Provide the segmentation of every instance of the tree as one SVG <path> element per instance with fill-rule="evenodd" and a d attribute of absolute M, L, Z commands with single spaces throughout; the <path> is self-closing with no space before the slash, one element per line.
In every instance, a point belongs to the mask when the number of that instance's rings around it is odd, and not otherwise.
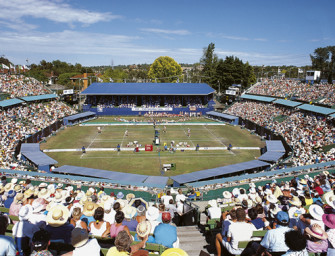
<path fill-rule="evenodd" d="M 214 52 L 215 48 L 215 44 L 214 43 L 210 43 L 207 48 L 203 48 L 203 55 L 201 59 L 200 58 L 200 63 L 203 67 L 201 74 L 202 76 L 202 80 L 207 83 L 215 89 L 219 88 L 218 87 L 216 74 L 216 70 L 218 63 L 218 57 Z"/>
<path fill-rule="evenodd" d="M 148 77 L 152 79 L 155 79 L 156 82 L 162 83 L 177 82 L 179 78 L 182 74 L 182 69 L 180 65 L 172 58 L 167 56 L 162 56 L 157 58 L 149 68 Z"/>
<path fill-rule="evenodd" d="M 119 68 L 116 69 L 110 68 L 108 69 L 107 69 L 101 77 L 103 80 L 103 82 L 111 82 L 120 83 L 124 82 L 125 79 L 128 79 L 128 75 L 126 72 Z"/>

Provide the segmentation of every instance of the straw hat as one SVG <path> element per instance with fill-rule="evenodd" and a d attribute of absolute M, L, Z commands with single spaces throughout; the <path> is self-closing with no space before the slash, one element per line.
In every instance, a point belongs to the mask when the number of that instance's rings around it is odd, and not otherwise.
<path fill-rule="evenodd" d="M 251 194 L 256 194 L 256 189 L 254 187 L 250 187 L 249 192 Z"/>
<path fill-rule="evenodd" d="M 129 205 L 128 205 L 122 209 L 123 212 L 126 219 L 132 219 L 135 215 L 137 213 L 136 208 Z"/>
<path fill-rule="evenodd" d="M 92 191 L 91 190 L 87 190 L 86 192 L 86 196 L 89 197 L 93 195 Z"/>
<path fill-rule="evenodd" d="M 278 200 L 277 199 L 273 194 L 268 194 L 270 195 L 267 195 L 266 199 L 267 197 L 267 201 L 269 201 L 271 203 L 275 203 L 273 204 L 277 203 Z"/>
<path fill-rule="evenodd" d="M 272 215 L 274 216 L 278 215 L 276 214 L 282 210 L 277 206 L 279 205 L 275 205 L 275 207 L 276 208 L 272 209 L 269 210 Z"/>
<path fill-rule="evenodd" d="M 135 199 L 135 194 L 131 193 L 130 193 L 126 195 L 126 199 L 128 202 L 132 200 L 134 197 Z"/>
<path fill-rule="evenodd" d="M 20 192 L 22 189 L 21 185 L 16 185 L 15 184 L 14 189 L 16 192 Z"/>
<path fill-rule="evenodd" d="M 170 248 L 166 250 L 160 255 L 163 256 L 188 256 L 188 254 L 183 250 L 179 248 Z"/>
<path fill-rule="evenodd" d="M 226 199 L 231 199 L 232 198 L 232 194 L 228 191 L 224 191 L 223 193 L 223 197 Z"/>
<path fill-rule="evenodd" d="M 300 207 L 302 204 L 299 198 L 295 196 L 291 199 L 293 200 L 289 200 L 289 203 L 295 206 L 296 206 Z"/>
<path fill-rule="evenodd" d="M 64 225 L 68 220 L 68 219 L 70 216 L 69 210 L 65 206 L 58 204 L 54 204 L 51 208 L 47 215 L 46 221 L 48 224 L 49 225 L 53 227 L 58 227 Z"/>
<path fill-rule="evenodd" d="M 147 236 L 147 234 L 148 236 L 151 230 L 151 223 L 148 221 L 143 221 L 139 223 L 138 224 L 136 228 L 136 233 L 137 231 L 138 236 L 143 237 Z"/>
<path fill-rule="evenodd" d="M 331 191 L 326 193 L 322 196 L 322 200 L 325 202 L 334 209 L 335 209 L 335 196 L 333 192 L 334 191 Z"/>
<path fill-rule="evenodd" d="M 20 208 L 18 216 L 20 221 L 24 220 L 28 220 L 29 219 L 32 212 L 32 206 L 28 204 L 26 205 L 25 205 Z"/>
<path fill-rule="evenodd" d="M 52 200 L 56 203 L 63 203 L 63 202 L 65 199 L 65 197 L 63 193 L 60 193 L 56 192 L 55 195 L 54 199 Z"/>
<path fill-rule="evenodd" d="M 324 213 L 324 210 L 319 205 L 313 204 L 309 206 L 309 212 L 314 219 L 322 221 L 322 217 Z"/>
<path fill-rule="evenodd" d="M 250 184 L 249 182 L 249 187 L 252 188 L 256 188 L 256 187 L 255 183 L 251 182 Z"/>
<path fill-rule="evenodd" d="M 12 178 L 10 183 L 15 184 L 17 183 L 18 179 L 16 178 Z"/>
<path fill-rule="evenodd" d="M 121 199 L 118 199 L 114 202 L 116 203 L 117 201 L 120 205 L 120 210 L 121 210 L 127 205 L 128 205 L 125 200 Z"/>
<path fill-rule="evenodd" d="M 89 217 L 94 215 L 94 213 L 96 209 L 97 207 L 98 209 L 98 205 L 96 203 L 90 202 L 86 202 L 84 205 L 83 210 L 83 214 Z"/>
<path fill-rule="evenodd" d="M 88 233 L 85 229 L 79 228 L 77 227 L 72 230 L 71 237 L 71 243 L 74 248 L 80 247 L 86 244 L 89 238 Z"/>
<path fill-rule="evenodd" d="M 148 207 L 148 208 L 146 212 L 146 216 L 147 220 L 152 221 L 157 220 L 159 216 L 159 212 L 158 208 L 152 206 Z"/>
<path fill-rule="evenodd" d="M 13 189 L 14 185 L 15 184 L 9 183 L 7 183 L 4 188 L 5 191 L 7 192 Z"/>
<path fill-rule="evenodd" d="M 332 229 L 335 229 L 335 214 L 325 214 L 322 216 L 322 220 L 326 226 Z"/>
<path fill-rule="evenodd" d="M 24 199 L 24 194 L 22 193 L 17 193 L 14 199 L 14 203 L 18 204 L 22 204 Z"/>
<path fill-rule="evenodd" d="M 48 186 L 48 184 L 44 182 L 40 183 L 38 187 L 41 188 L 47 188 Z"/>
<path fill-rule="evenodd" d="M 328 237 L 325 231 L 317 224 L 314 224 L 309 227 L 306 227 L 305 232 L 309 235 L 318 239 L 325 240 L 327 240 Z"/>
<path fill-rule="evenodd" d="M 49 198 L 50 194 L 50 193 L 46 188 L 42 188 L 40 192 L 38 194 L 38 198 L 42 198 L 46 199 Z"/>
<path fill-rule="evenodd" d="M 266 190 L 265 188 L 264 194 L 268 195 L 272 195 L 272 191 L 271 190 L 267 188 Z"/>
<path fill-rule="evenodd" d="M 299 182 L 300 184 L 305 185 L 307 184 L 307 180 L 303 179 L 300 179 Z"/>
<path fill-rule="evenodd" d="M 46 204 L 43 202 L 45 202 L 44 199 L 40 198 L 35 200 L 34 200 L 32 204 L 33 212 L 33 213 L 37 213 L 45 210 L 46 208 Z"/>
<path fill-rule="evenodd" d="M 28 198 L 32 196 L 33 194 L 34 196 L 34 192 L 35 192 L 33 187 L 31 187 L 25 191 L 24 194 L 25 198 Z"/>
<path fill-rule="evenodd" d="M 255 197 L 255 202 L 258 204 L 262 203 L 262 198 L 258 196 Z"/>

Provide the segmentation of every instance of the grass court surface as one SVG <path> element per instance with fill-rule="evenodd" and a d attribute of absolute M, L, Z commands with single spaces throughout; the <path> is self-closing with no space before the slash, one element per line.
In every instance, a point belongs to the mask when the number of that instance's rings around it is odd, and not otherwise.
<path fill-rule="evenodd" d="M 260 150 L 234 150 L 230 152 L 226 150 L 180 151 L 173 153 L 162 151 L 157 153 L 155 145 L 152 152 L 141 151 L 136 153 L 129 151 L 116 152 L 112 151 L 87 152 L 85 155 L 80 152 L 50 152 L 46 154 L 58 161 L 59 166 L 66 165 L 71 165 L 148 175 L 160 175 L 161 168 L 162 164 L 176 163 L 176 171 L 168 171 L 164 174 L 167 176 L 175 175 L 253 160 L 260 155 Z M 98 133 L 96 126 L 80 126 L 68 127 L 48 139 L 46 143 L 41 143 L 41 149 L 80 149 L 83 145 L 87 148 L 115 148 L 119 143 L 122 147 L 126 147 L 129 142 L 137 141 L 143 147 L 147 144 L 152 144 L 154 137 L 154 130 L 153 125 L 142 125 L 136 126 L 125 123 L 123 126 L 101 126 L 102 133 Z M 167 132 L 163 134 L 163 126 L 157 126 L 160 130 L 161 145 L 159 146 L 162 150 L 164 141 L 169 146 L 171 141 L 175 141 L 175 143 L 186 142 L 190 147 L 194 147 L 198 144 L 202 147 L 226 147 L 231 144 L 235 147 L 264 147 L 265 143 L 261 141 L 259 137 L 255 135 L 251 135 L 249 131 L 236 126 L 224 125 L 195 125 L 189 126 L 183 125 L 170 125 L 166 126 Z M 191 136 L 187 137 L 187 131 L 189 127 L 191 131 Z M 128 131 L 128 136 L 124 136 L 126 128 Z M 92 122 L 104 121 L 102 119 L 97 119 Z"/>

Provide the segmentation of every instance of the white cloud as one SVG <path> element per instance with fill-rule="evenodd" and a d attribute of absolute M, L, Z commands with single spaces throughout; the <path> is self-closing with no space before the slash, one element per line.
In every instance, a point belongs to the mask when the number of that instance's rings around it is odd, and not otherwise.
<path fill-rule="evenodd" d="M 154 33 L 158 34 L 173 35 L 187 35 L 192 34 L 187 30 L 168 30 L 164 29 L 148 28 L 142 28 L 141 31 L 146 32 Z"/>
<path fill-rule="evenodd" d="M 228 35 L 221 35 L 221 37 L 225 39 L 236 40 L 245 41 L 250 40 L 249 38 L 245 37 L 236 36 Z"/>
<path fill-rule="evenodd" d="M 40 18 L 50 20 L 56 22 L 72 24 L 73 23 L 79 23 L 88 25 L 93 24 L 98 22 L 107 21 L 114 19 L 120 18 L 120 16 L 112 14 L 108 12 L 104 13 L 91 11 L 83 9 L 72 8 L 69 4 L 60 1 L 42 0 L 0 0 L 0 19 L 8 21 L 17 22 L 22 23 L 23 18 L 27 17 Z"/>

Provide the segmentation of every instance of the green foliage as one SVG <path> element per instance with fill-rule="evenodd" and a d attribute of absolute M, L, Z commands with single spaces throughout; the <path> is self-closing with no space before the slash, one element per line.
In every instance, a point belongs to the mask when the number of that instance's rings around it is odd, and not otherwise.
<path fill-rule="evenodd" d="M 160 83 L 166 83 L 177 82 L 179 78 L 182 74 L 182 69 L 180 65 L 172 58 L 167 56 L 162 56 L 158 58 L 157 58 L 150 67 L 148 74 L 148 77 L 155 80 Z"/>
<path fill-rule="evenodd" d="M 107 69 L 101 77 L 103 80 L 103 82 L 111 82 L 120 83 L 125 82 L 125 79 L 128 79 L 128 75 L 125 71 L 120 68 L 114 69 L 111 68 Z"/>
<path fill-rule="evenodd" d="M 202 80 L 203 81 L 211 86 L 215 89 L 219 88 L 218 87 L 217 79 L 216 75 L 218 63 L 219 62 L 218 57 L 214 52 L 215 48 L 215 44 L 214 43 L 210 43 L 207 48 L 203 48 L 203 55 L 201 59 L 200 58 L 200 63 L 203 67 L 201 74 Z"/>
<path fill-rule="evenodd" d="M 58 60 L 55 60 L 51 62 L 47 62 L 46 60 L 42 60 L 38 65 L 36 64 L 32 64 L 29 71 L 25 73 L 25 75 L 33 77 L 40 81 L 48 81 L 48 77 L 52 74 L 59 77 L 58 83 L 61 84 L 66 85 L 70 84 L 70 81 L 65 79 L 68 75 L 60 76 L 63 74 L 81 74 L 86 72 L 91 73 L 93 72 L 92 68 L 87 68 L 82 66 L 81 64 L 77 63 L 74 65 Z"/>
<path fill-rule="evenodd" d="M 312 68 L 316 70 L 320 70 L 321 72 L 321 78 L 329 79 L 327 80 L 330 84 L 334 78 L 335 68 L 335 46 L 328 46 L 326 47 L 320 47 L 314 50 L 314 51 L 313 55 L 310 55 L 311 60 L 312 64 Z"/>
<path fill-rule="evenodd" d="M 81 73 L 76 72 L 72 72 L 74 73 L 63 73 L 58 76 L 58 80 L 57 83 L 64 85 L 70 85 L 71 83 L 71 82 L 70 78 Z"/>

